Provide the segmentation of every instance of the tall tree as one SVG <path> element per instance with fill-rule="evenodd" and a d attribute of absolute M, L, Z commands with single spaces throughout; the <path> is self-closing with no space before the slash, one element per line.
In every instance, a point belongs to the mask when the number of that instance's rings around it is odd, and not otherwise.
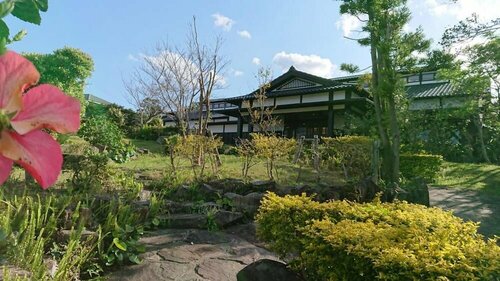
<path fill-rule="evenodd" d="M 462 115 L 470 119 L 475 129 L 474 135 L 469 139 L 475 139 L 479 145 L 480 161 L 491 162 L 492 157 L 496 161 L 498 151 L 490 147 L 500 143 L 494 140 L 500 137 L 500 132 L 498 132 L 500 109 L 498 99 L 500 92 L 500 17 L 485 23 L 478 20 L 478 16 L 474 14 L 472 16 L 447 29 L 443 35 L 441 43 L 444 49 L 448 51 L 454 50 L 455 60 L 454 67 L 441 70 L 439 74 L 442 78 L 449 79 L 459 93 L 467 95 L 468 99 L 461 111 Z M 487 127 L 489 134 L 484 133 Z"/>
<path fill-rule="evenodd" d="M 82 107 L 82 113 L 85 107 L 84 92 L 87 81 L 90 77 L 94 69 L 94 63 L 90 55 L 78 49 L 69 47 L 63 47 L 65 48 L 55 50 L 52 54 L 27 53 L 23 55 L 32 62 L 37 68 L 41 75 L 39 83 L 47 83 L 52 84 L 60 88 L 67 94 L 77 98 L 80 100 Z"/>
<path fill-rule="evenodd" d="M 411 14 L 406 5 L 407 0 L 341 0 L 340 13 L 356 17 L 365 24 L 361 30 L 368 36 L 361 38 L 353 39 L 363 46 L 368 46 L 370 50 L 372 70 L 371 81 L 371 92 L 373 96 L 375 113 L 379 137 L 381 142 L 382 154 L 382 171 L 381 175 L 384 181 L 390 186 L 399 184 L 400 131 L 398 120 L 398 109 L 405 97 L 404 86 L 400 78 L 401 71 L 409 71 L 417 61 L 417 54 L 429 48 L 430 41 L 425 40 L 421 29 L 408 33 L 403 32 L 403 27 L 409 22 Z"/>

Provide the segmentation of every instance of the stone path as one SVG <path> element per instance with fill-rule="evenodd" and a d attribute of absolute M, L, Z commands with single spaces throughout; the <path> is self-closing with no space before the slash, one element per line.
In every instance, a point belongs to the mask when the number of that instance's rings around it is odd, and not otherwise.
<path fill-rule="evenodd" d="M 109 275 L 109 280 L 133 280 L 137 281 L 166 280 L 189 281 L 193 280 L 235 281 L 237 273 L 247 265 L 253 262 L 264 258 L 278 260 L 274 254 L 249 242 L 238 235 L 220 232 L 210 232 L 205 230 L 183 229 L 168 229 L 156 231 L 149 236 L 141 239 L 148 249 L 142 256 L 143 260 L 142 264 L 125 267 Z"/>
<path fill-rule="evenodd" d="M 490 198 L 478 195 L 478 193 L 473 191 L 466 191 L 458 189 L 439 188 L 434 187 L 429 189 L 430 197 L 430 205 L 453 211 L 455 215 L 464 219 L 477 222 L 481 222 L 479 232 L 487 236 L 491 236 L 495 235 L 500 236 L 500 198 Z"/>

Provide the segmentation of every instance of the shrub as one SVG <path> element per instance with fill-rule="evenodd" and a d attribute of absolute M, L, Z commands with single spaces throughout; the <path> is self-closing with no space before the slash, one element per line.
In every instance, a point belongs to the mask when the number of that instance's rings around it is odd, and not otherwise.
<path fill-rule="evenodd" d="M 291 156 L 291 154 L 296 146 L 296 140 L 280 137 L 273 135 L 266 135 L 255 133 L 251 134 L 252 139 L 252 143 L 254 148 L 255 154 L 257 157 L 266 159 L 267 163 L 267 172 L 270 180 L 274 180 L 274 177 L 276 173 L 276 168 L 275 164 L 277 160 L 283 159 Z"/>
<path fill-rule="evenodd" d="M 386 203 L 375 202 L 362 204 L 343 201 L 335 201 L 324 203 L 315 202 L 306 196 L 286 196 L 282 198 L 270 192 L 263 201 L 257 217 L 259 237 L 270 243 L 271 248 L 281 255 L 290 257 L 292 266 L 296 270 L 303 273 L 308 280 L 497 280 L 500 275 L 500 248 L 493 239 L 485 242 L 482 236 L 477 233 L 477 223 L 465 222 L 449 213 L 437 208 L 429 208 L 404 202 Z"/>
<path fill-rule="evenodd" d="M 402 176 L 408 179 L 421 178 L 427 181 L 434 181 L 438 177 L 443 161 L 443 157 L 439 155 L 413 154 L 405 154 L 400 156 L 400 169 Z"/>
<path fill-rule="evenodd" d="M 84 123 L 78 134 L 92 145 L 97 147 L 102 152 L 106 151 L 110 158 L 116 162 L 122 163 L 127 161 L 134 153 L 134 146 L 124 140 L 124 136 L 123 134 L 117 125 L 104 116 L 88 117 Z"/>
<path fill-rule="evenodd" d="M 177 128 L 171 127 L 154 126 L 146 125 L 147 126 L 140 127 L 136 127 L 132 128 L 129 132 L 129 137 L 135 139 L 149 140 L 156 141 L 159 137 L 164 136 L 170 136 L 178 133 L 178 132 Z"/>
<path fill-rule="evenodd" d="M 327 138 L 328 137 L 322 138 L 323 143 L 321 147 L 323 158 L 330 167 L 336 166 L 340 166 L 344 173 L 346 180 L 363 178 L 370 174 L 371 170 L 371 165 L 373 144 L 373 140 L 364 136 L 341 136 L 343 137 Z"/>

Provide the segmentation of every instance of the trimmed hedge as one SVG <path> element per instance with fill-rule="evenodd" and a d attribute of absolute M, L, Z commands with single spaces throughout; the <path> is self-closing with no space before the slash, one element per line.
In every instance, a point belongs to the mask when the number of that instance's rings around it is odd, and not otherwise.
<path fill-rule="evenodd" d="M 429 208 L 404 202 L 388 203 L 375 202 L 362 204 L 343 201 L 335 201 L 324 203 L 315 202 L 305 195 L 280 197 L 270 192 L 263 200 L 257 216 L 258 227 L 257 232 L 260 238 L 269 243 L 271 248 L 283 257 L 291 257 L 292 268 L 302 273 L 307 280 L 500 280 L 500 249 L 495 240 L 484 241 L 482 236 L 477 233 L 477 224 L 463 221 L 450 213 L 437 208 Z"/>
<path fill-rule="evenodd" d="M 421 178 L 427 181 L 434 182 L 437 178 L 441 169 L 443 162 L 443 157 L 439 155 L 415 154 L 404 154 L 400 156 L 400 171 L 403 177 L 410 179 Z"/>
<path fill-rule="evenodd" d="M 156 141 L 159 137 L 164 136 L 168 136 L 173 135 L 178 133 L 178 132 L 177 128 L 171 127 L 146 126 L 142 127 L 135 127 L 131 129 L 128 133 L 128 137 L 135 139 L 148 140 Z"/>

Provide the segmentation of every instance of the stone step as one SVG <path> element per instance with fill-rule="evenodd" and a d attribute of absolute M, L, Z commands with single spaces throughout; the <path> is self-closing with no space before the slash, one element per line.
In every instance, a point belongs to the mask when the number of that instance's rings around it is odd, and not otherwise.
<path fill-rule="evenodd" d="M 167 228 L 178 229 L 206 229 L 208 226 L 208 217 L 206 214 L 194 213 L 178 213 L 176 214 L 170 214 L 159 218 L 166 221 Z M 224 228 L 236 224 L 242 221 L 244 217 L 243 213 L 222 210 L 218 210 L 213 216 L 213 219 L 218 228 Z"/>

